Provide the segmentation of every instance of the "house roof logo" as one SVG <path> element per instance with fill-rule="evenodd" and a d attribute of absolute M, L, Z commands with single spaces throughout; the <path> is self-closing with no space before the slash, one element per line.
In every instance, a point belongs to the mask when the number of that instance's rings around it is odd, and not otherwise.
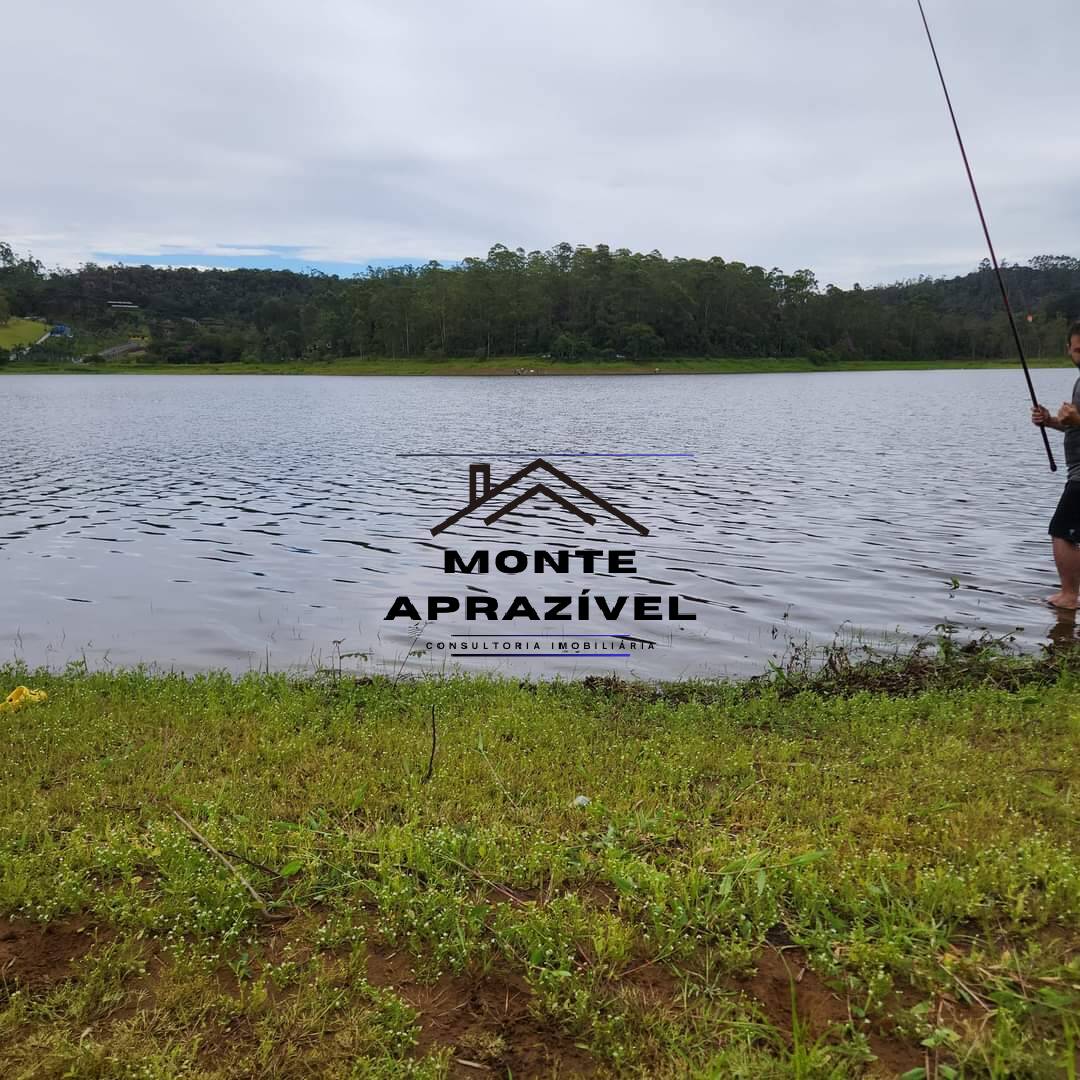
<path fill-rule="evenodd" d="M 535 474 L 544 471 L 643 536 L 649 535 L 649 529 L 611 503 L 542 458 L 538 458 L 497 485 L 492 485 L 489 464 L 475 463 L 469 465 L 469 503 L 430 530 L 433 537 L 475 512 L 482 512 L 484 525 L 491 525 L 535 497 L 545 496 L 563 509 L 591 525 L 596 523 L 596 517 L 562 496 L 539 477 L 539 481 L 505 503 L 501 497 L 522 480 Z"/>

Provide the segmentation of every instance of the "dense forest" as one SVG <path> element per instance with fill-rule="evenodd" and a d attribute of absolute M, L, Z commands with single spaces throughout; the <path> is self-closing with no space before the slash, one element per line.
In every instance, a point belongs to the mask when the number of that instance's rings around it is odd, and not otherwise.
<path fill-rule="evenodd" d="M 396 358 L 551 356 L 567 360 L 678 357 L 805 357 L 815 362 L 850 359 L 930 360 L 999 358 L 1015 352 L 989 261 L 967 274 L 947 279 L 924 277 L 883 286 L 821 287 L 810 269 L 785 272 L 721 259 L 664 258 L 660 253 L 561 244 L 541 253 L 495 245 L 485 258 L 467 258 L 461 264 L 374 269 L 351 278 L 268 270 L 204 270 L 86 264 L 76 270 L 47 271 L 39 261 L 0 242 L 0 316 L 31 316 L 77 328 L 65 349 L 86 352 L 86 343 L 144 338 L 148 359 L 173 363 L 233 360 L 271 362 L 358 356 Z M 1004 264 L 1004 275 L 1028 353 L 1034 358 L 1060 354 L 1067 323 L 1080 315 L 1080 259 L 1042 255 L 1024 265 Z"/>

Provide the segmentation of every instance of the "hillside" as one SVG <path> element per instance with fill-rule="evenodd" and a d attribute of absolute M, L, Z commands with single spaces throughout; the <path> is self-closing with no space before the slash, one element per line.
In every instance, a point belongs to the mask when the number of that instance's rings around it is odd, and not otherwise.
<path fill-rule="evenodd" d="M 680 358 L 803 358 L 816 365 L 855 361 L 986 361 L 1016 354 L 990 264 L 953 278 L 921 278 L 874 287 L 821 285 L 809 268 L 785 272 L 716 258 L 687 259 L 565 244 L 530 253 L 495 245 L 484 259 L 468 258 L 458 265 L 429 264 L 376 270 L 351 278 L 266 270 L 205 270 L 87 264 L 77 270 L 46 272 L 40 263 L 0 242 L 0 290 L 13 313 L 69 323 L 111 345 L 135 337 L 148 339 L 147 361 L 162 364 L 326 362 L 344 357 L 418 361 L 515 357 L 598 363 Z M 1068 324 L 1080 315 L 1080 259 L 1044 255 L 1003 269 L 1027 353 L 1035 361 L 1060 356 Z M 70 348 L 85 355 L 92 351 L 79 342 Z"/>
<path fill-rule="evenodd" d="M 41 338 L 48 328 L 44 323 L 15 317 L 11 317 L 6 323 L 0 325 L 0 349 L 11 349 L 32 344 Z"/>

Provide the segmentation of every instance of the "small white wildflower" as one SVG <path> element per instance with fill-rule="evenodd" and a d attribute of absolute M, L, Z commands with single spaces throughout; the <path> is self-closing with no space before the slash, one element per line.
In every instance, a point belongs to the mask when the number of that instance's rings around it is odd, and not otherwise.
<path fill-rule="evenodd" d="M 572 806 L 579 808 L 587 807 L 591 803 L 591 799 L 587 796 L 583 795 L 577 795 L 572 802 Z"/>

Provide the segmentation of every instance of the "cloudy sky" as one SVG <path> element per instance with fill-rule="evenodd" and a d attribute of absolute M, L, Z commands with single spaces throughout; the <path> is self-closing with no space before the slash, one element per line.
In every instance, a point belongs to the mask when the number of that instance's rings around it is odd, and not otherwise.
<path fill-rule="evenodd" d="M 52 265 L 74 266 L 85 260 L 309 267 L 348 274 L 376 261 L 457 261 L 498 243 L 530 250 L 565 241 L 814 270 L 821 281 L 847 285 L 968 271 L 985 255 L 983 240 L 914 0 L 290 0 L 37 1 L 7 5 L 4 16 L 5 150 L 0 156 L 0 238 Z M 1080 5 L 1074 0 L 924 0 L 999 256 L 1017 262 L 1040 253 L 1080 253 Z"/>

